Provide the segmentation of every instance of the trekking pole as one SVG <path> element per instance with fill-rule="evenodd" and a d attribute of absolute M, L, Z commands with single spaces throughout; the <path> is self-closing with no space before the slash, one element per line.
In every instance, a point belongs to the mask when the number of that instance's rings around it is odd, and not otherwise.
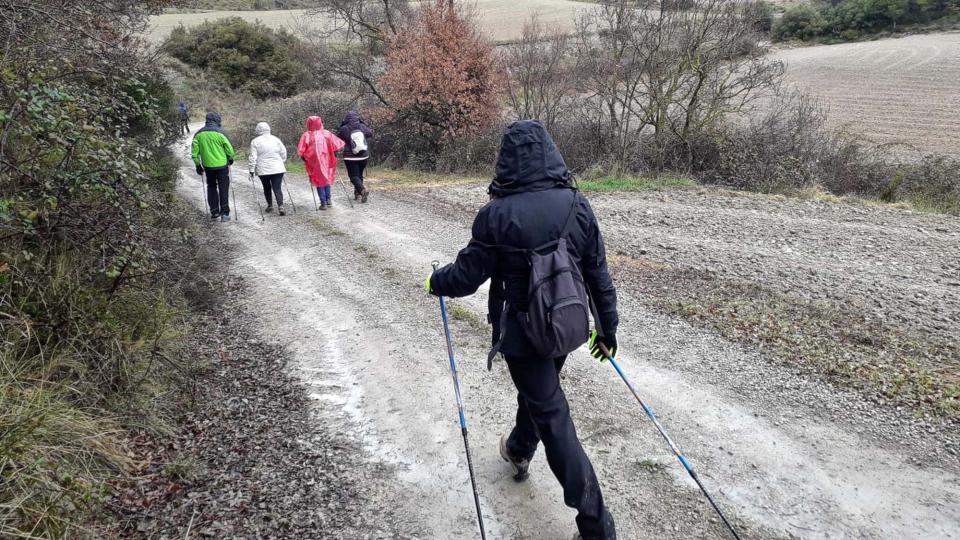
<path fill-rule="evenodd" d="M 652 410 L 642 399 L 626 376 L 614 357 L 602 342 L 599 346 L 602 353 L 609 361 L 660 433 L 684 468 L 696 483 L 709 502 L 736 540 L 741 540 L 739 534 L 725 516 L 708 492 L 692 466 L 678 447 L 667 434 Z"/>
<path fill-rule="evenodd" d="M 350 196 L 345 186 L 342 182 L 338 182 L 336 183 L 340 184 L 345 196 L 346 197 L 351 208 L 352 210 L 354 207 L 353 199 Z M 339 176 L 337 172 L 336 176 Z"/>
<path fill-rule="evenodd" d="M 468 440 L 468 432 L 462 402 L 458 377 L 456 368 L 456 364 L 453 352 L 452 343 L 444 297 L 438 295 L 451 372 L 456 398 L 458 408 L 459 420 L 464 443 L 468 467 L 477 513 L 479 527 L 482 540 L 486 539 L 480 503 Z M 439 262 L 433 260 L 432 265 L 435 272 L 438 267 Z"/>
<path fill-rule="evenodd" d="M 258 207 L 262 222 L 265 221 L 264 212 L 263 214 L 263 209 L 259 201 L 257 194 L 256 186 L 253 179 L 252 174 L 250 177 L 251 185 L 253 192 L 253 196 Z"/>
<path fill-rule="evenodd" d="M 282 180 L 283 185 L 286 187 L 288 199 L 289 200 L 294 213 L 295 215 L 296 213 L 296 208 L 293 200 L 292 199 L 291 191 L 290 190 L 289 185 L 286 179 L 286 175 L 285 175 Z"/>
<path fill-rule="evenodd" d="M 208 212 L 210 209 L 209 201 L 204 173 L 199 173 L 201 181 L 201 185 L 203 193 L 203 199 L 207 206 Z"/>
<path fill-rule="evenodd" d="M 239 215 L 238 206 L 236 200 L 235 186 L 231 185 L 231 187 L 229 188 L 232 195 L 234 215 L 234 220 L 239 222 Z"/>
<path fill-rule="evenodd" d="M 228 179 L 230 180 L 228 188 L 228 195 L 232 194 L 234 218 L 237 222 L 239 219 L 238 207 L 236 201 L 235 186 L 233 180 L 232 173 L 232 169 L 228 164 Z"/>

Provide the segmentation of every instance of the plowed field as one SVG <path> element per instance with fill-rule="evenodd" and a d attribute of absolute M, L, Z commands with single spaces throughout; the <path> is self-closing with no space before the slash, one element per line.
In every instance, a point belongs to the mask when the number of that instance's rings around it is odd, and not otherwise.
<path fill-rule="evenodd" d="M 595 4 L 565 0 L 475 0 L 475 7 L 469 7 L 476 13 L 482 29 L 488 36 L 496 41 L 506 41 L 518 39 L 521 35 L 523 24 L 532 14 L 537 14 L 542 22 L 547 25 L 569 30 L 573 29 L 578 13 L 585 9 L 595 7 Z M 151 41 L 158 42 L 166 37 L 172 29 L 181 24 L 188 27 L 202 23 L 206 20 L 215 20 L 227 17 L 240 17 L 250 21 L 258 20 L 271 27 L 278 28 L 294 26 L 294 22 L 309 16 L 307 10 L 274 10 L 272 11 L 214 11 L 180 14 L 164 14 L 152 18 L 149 33 Z"/>
<path fill-rule="evenodd" d="M 807 88 L 819 95 L 829 109 L 830 122 L 837 126 L 847 126 L 879 143 L 903 143 L 923 153 L 936 152 L 960 156 L 960 37 L 960 33 L 940 33 L 858 43 L 808 47 L 780 51 L 774 54 L 786 63 L 788 82 Z"/>

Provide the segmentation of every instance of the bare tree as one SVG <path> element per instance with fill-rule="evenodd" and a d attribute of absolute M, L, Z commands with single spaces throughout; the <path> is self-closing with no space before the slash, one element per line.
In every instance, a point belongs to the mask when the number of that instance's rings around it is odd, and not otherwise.
<path fill-rule="evenodd" d="M 499 58 L 508 77 L 507 94 L 508 104 L 514 116 L 520 119 L 539 119 L 550 129 L 558 118 L 567 111 L 571 103 L 571 97 L 577 92 L 570 41 L 567 35 L 555 29 L 547 29 L 535 15 L 524 26 L 521 40 L 504 48 Z"/>
<path fill-rule="evenodd" d="M 413 15 L 413 11 L 408 0 L 319 0 L 316 7 L 308 12 L 308 16 L 296 22 L 295 29 L 302 39 L 309 43 L 314 55 L 313 63 L 315 68 L 339 80 L 343 87 L 352 87 L 358 98 L 370 96 L 382 104 L 387 105 L 387 99 L 379 85 L 378 81 L 384 70 L 384 57 L 388 41 L 400 31 Z"/>
<path fill-rule="evenodd" d="M 650 133 L 659 152 L 655 167 L 662 168 L 665 150 L 680 148 L 689 160 L 691 139 L 729 115 L 744 111 L 762 95 L 762 90 L 777 86 L 783 71 L 782 64 L 767 58 L 757 44 L 751 13 L 752 1 L 690 0 L 684 3 L 685 10 L 669 9 L 663 5 L 657 10 L 637 9 L 634 2 L 620 0 L 603 5 L 583 16 L 578 22 L 575 46 L 583 92 L 594 101 L 607 122 L 607 143 L 618 166 L 628 167 L 643 134 Z"/>

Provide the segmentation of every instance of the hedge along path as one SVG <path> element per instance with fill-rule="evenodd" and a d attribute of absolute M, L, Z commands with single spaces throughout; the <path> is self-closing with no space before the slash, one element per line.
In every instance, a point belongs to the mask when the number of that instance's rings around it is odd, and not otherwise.
<path fill-rule="evenodd" d="M 956 157 L 960 155 L 960 71 L 960 33 L 934 33 L 857 43 L 804 47 L 774 52 L 773 56 L 786 63 L 786 82 L 816 93 L 829 109 L 828 120 L 834 127 L 848 127 L 877 143 L 901 143 L 921 154 L 942 153 Z M 905 147 L 904 155 L 918 155 Z"/>

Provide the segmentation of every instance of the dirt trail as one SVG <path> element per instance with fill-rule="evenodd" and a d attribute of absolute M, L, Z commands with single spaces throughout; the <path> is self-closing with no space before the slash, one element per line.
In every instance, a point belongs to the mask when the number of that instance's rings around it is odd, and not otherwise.
<path fill-rule="evenodd" d="M 357 475 L 362 477 L 365 464 L 382 463 L 397 471 L 398 493 L 384 494 L 384 502 L 412 519 L 402 526 L 387 522 L 370 537 L 476 538 L 474 515 L 436 303 L 421 290 L 431 260 L 450 261 L 469 236 L 468 208 L 483 196 L 480 188 L 375 192 L 371 203 L 351 209 L 337 187 L 333 211 L 316 213 L 304 178 L 289 178 L 297 214 L 260 220 L 251 183 L 239 162 L 234 172 L 239 222 L 211 224 L 236 245 L 237 256 L 225 267 L 254 285 L 245 312 L 259 320 L 263 340 L 286 342 L 313 399 L 338 405 L 344 413 L 327 419 L 361 443 L 365 454 L 356 458 Z M 925 464 L 926 446 L 905 447 L 870 428 L 885 412 L 795 373 L 785 373 L 763 357 L 703 331 L 641 307 L 629 290 L 623 290 L 622 363 L 716 496 L 751 538 L 960 538 L 960 466 L 947 458 Z M 622 538 L 724 538 L 720 525 L 611 370 L 578 351 L 568 363 L 564 382 L 581 438 L 596 468 Z M 453 327 L 484 512 L 490 538 L 566 538 L 572 533 L 574 512 L 562 505 L 561 492 L 539 452 L 528 483 L 515 485 L 495 449 L 499 435 L 510 427 L 515 397 L 504 366 L 487 373 L 484 360 L 488 334 L 483 323 L 485 303 L 482 295 L 461 302 Z M 183 197 L 203 212 L 202 185 L 185 159 L 179 190 Z M 786 400 L 756 396 L 754 389 L 773 382 L 780 384 Z M 854 407 L 859 415 L 834 416 L 843 407 Z M 816 403 L 795 402 L 802 394 L 814 396 Z"/>

